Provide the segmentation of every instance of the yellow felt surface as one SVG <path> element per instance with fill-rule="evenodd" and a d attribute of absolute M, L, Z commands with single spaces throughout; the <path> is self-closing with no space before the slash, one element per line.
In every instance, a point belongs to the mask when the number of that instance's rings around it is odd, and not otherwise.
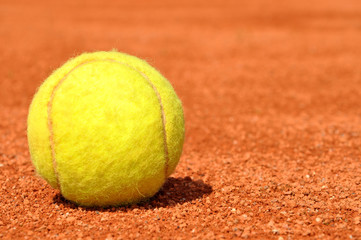
<path fill-rule="evenodd" d="M 181 103 L 170 84 L 162 75 L 144 61 L 129 55 L 116 52 L 97 52 L 84 54 L 69 61 L 51 75 L 42 85 L 34 98 L 29 111 L 28 122 L 28 139 L 32 159 L 38 173 L 54 187 L 59 187 L 65 198 L 83 205 L 92 206 L 96 205 L 101 206 L 131 203 L 154 195 L 162 185 L 167 177 L 173 172 L 179 160 L 184 138 L 184 123 Z M 161 108 L 156 92 L 158 92 L 163 106 L 169 161 L 168 170 L 165 174 L 166 158 Z M 53 165 L 48 119 L 52 120 L 52 132 L 55 156 Z M 48 117 L 48 107 L 49 101 L 52 107 Z M 54 96 L 52 103 L 50 101 L 53 90 Z"/>

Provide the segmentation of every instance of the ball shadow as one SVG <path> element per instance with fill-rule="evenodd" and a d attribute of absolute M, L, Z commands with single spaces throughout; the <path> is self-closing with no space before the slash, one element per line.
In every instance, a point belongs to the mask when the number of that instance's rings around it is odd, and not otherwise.
<path fill-rule="evenodd" d="M 157 194 L 151 198 L 136 204 L 126 206 L 112 207 L 85 207 L 79 206 L 74 203 L 67 200 L 58 192 L 53 198 L 53 202 L 58 205 L 68 208 L 76 209 L 80 208 L 85 209 L 92 211 L 106 212 L 119 211 L 128 211 L 136 208 L 141 209 L 153 209 L 161 207 L 170 207 L 199 199 L 206 195 L 209 195 L 213 190 L 211 186 L 205 183 L 201 180 L 192 180 L 189 176 L 182 178 L 174 178 L 172 177 L 168 178 L 166 182 Z"/>

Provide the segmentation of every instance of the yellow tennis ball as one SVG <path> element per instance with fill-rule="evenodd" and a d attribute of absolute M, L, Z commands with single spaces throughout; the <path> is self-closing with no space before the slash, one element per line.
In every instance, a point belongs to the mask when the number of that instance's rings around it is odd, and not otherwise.
<path fill-rule="evenodd" d="M 168 177 L 175 169 L 181 155 L 184 138 L 184 122 L 182 105 L 171 85 L 160 73 L 143 60 L 123 53 L 113 52 L 104 52 L 86 53 L 70 60 L 50 75 L 38 90 L 30 106 L 28 118 L 28 140 L 32 160 L 37 172 L 53 187 L 58 189 L 65 198 L 80 205 L 89 206 L 108 206 L 135 203 L 152 196 L 158 191 Z"/>

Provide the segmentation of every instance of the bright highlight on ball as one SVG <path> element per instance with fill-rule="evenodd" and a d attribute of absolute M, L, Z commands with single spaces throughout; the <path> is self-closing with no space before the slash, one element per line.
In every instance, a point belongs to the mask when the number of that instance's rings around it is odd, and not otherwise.
<path fill-rule="evenodd" d="M 168 177 L 175 169 L 181 155 L 184 138 L 184 122 L 182 105 L 171 85 L 160 73 L 143 60 L 123 53 L 113 52 L 104 52 L 86 53 L 70 60 L 49 76 L 36 93 L 29 109 L 28 124 L 28 138 L 31 157 L 37 172 L 53 187 L 59 189 L 64 198 L 84 206 L 109 206 L 135 203 L 152 196 L 158 191 Z"/>

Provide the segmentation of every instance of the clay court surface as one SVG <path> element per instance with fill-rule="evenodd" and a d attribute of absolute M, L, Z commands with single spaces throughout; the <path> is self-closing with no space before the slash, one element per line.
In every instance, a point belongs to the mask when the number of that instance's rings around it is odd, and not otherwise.
<path fill-rule="evenodd" d="M 23 1 L 1 0 L 0 5 L 0 239 L 280 239 L 361 239 L 361 2 L 357 0 L 275 1 L 159 1 L 44 1 Z M 26 133 L 28 108 L 33 95 L 43 80 L 69 58 L 84 52 L 116 49 L 145 59 L 163 73 L 173 85 L 184 106 L 186 122 L 186 139 L 182 157 L 175 172 L 157 195 L 145 203 L 127 207 L 90 209 L 79 207 L 67 201 L 36 174 L 29 155 Z"/>

